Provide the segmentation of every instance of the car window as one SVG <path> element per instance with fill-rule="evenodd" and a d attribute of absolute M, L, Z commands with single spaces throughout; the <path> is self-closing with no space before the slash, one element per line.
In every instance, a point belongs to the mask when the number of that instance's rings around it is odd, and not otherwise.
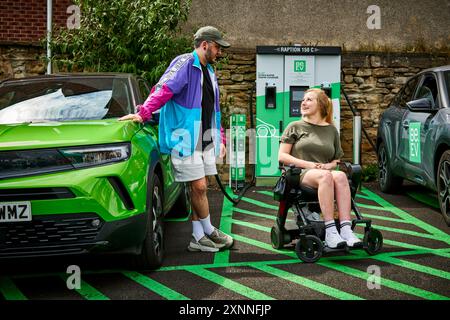
<path fill-rule="evenodd" d="M 406 83 L 406 84 L 401 92 L 399 96 L 398 104 L 397 105 L 402 108 L 406 108 L 406 103 L 412 100 L 413 100 L 413 96 L 416 90 L 417 85 L 420 78 L 421 77 L 414 77 Z"/>
<path fill-rule="evenodd" d="M 126 80 L 122 78 L 108 77 L 101 78 L 93 77 L 86 77 L 70 78 L 64 78 L 35 80 L 26 82 L 6 84 L 0 88 L 0 124 L 48 121 L 98 120 L 126 115 L 132 111 L 130 90 Z"/>
<path fill-rule="evenodd" d="M 450 101 L 450 71 L 445 71 L 444 74 L 445 89 L 443 89 L 447 91 L 445 92 L 444 93 L 444 97 L 446 92 L 447 97 L 447 103 L 449 103 Z"/>
<path fill-rule="evenodd" d="M 143 79 L 139 79 L 138 81 L 140 93 L 143 100 L 144 102 L 147 99 L 150 94 L 150 90 L 149 88 Z"/>
<path fill-rule="evenodd" d="M 437 82 L 435 77 L 431 74 L 424 75 L 424 79 L 422 83 L 419 87 L 415 95 L 414 100 L 425 98 L 429 100 L 431 103 L 433 107 L 435 107 L 437 103 L 438 91 Z"/>

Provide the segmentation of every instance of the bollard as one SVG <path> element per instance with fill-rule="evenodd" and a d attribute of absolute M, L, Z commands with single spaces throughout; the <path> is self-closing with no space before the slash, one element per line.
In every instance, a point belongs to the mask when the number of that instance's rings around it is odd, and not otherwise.
<path fill-rule="evenodd" d="M 361 160 L 361 116 L 354 116 L 353 121 L 353 163 L 356 164 L 360 164 Z"/>

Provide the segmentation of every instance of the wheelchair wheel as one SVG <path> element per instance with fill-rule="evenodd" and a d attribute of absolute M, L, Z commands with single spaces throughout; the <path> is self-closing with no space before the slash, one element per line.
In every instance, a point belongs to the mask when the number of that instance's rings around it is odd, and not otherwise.
<path fill-rule="evenodd" d="M 307 263 L 312 263 L 318 261 L 322 255 L 323 249 L 323 244 L 321 240 L 317 236 L 311 235 L 307 235 L 304 237 L 300 238 L 296 245 L 295 250 L 298 257 L 303 261 Z"/>
<path fill-rule="evenodd" d="M 285 243 L 284 240 L 285 236 L 278 226 L 279 225 L 276 225 L 272 227 L 271 232 L 271 243 L 273 248 L 279 250 L 283 248 Z"/>
<path fill-rule="evenodd" d="M 376 230 L 377 229 L 370 228 L 369 230 L 365 232 L 363 243 L 365 251 L 370 255 L 374 255 L 378 253 L 381 249 L 383 244 L 383 237 L 380 231 Z"/>

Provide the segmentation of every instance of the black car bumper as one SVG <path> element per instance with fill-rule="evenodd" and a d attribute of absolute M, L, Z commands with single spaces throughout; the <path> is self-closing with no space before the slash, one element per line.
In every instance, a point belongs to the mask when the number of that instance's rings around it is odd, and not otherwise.
<path fill-rule="evenodd" d="M 83 213 L 81 214 L 68 214 L 35 216 L 31 222 L 11 223 L 0 224 L 0 259 L 9 258 L 16 258 L 69 255 L 91 253 L 128 253 L 137 254 L 145 237 L 147 221 L 147 214 L 141 214 L 117 221 L 105 222 L 101 217 L 94 213 Z"/>

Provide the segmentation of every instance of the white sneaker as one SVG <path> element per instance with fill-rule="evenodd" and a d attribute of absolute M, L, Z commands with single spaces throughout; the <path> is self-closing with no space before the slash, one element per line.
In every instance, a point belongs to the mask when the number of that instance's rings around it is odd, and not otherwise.
<path fill-rule="evenodd" d="M 334 230 L 330 231 L 327 231 L 325 237 L 325 243 L 328 247 L 333 249 L 336 248 L 341 248 L 345 246 L 346 244 L 346 242 L 340 235 L 337 231 L 338 230 Z"/>
<path fill-rule="evenodd" d="M 222 244 L 224 248 L 229 248 L 232 246 L 234 241 L 232 237 L 226 234 L 220 230 L 214 227 L 214 231 L 209 235 L 206 236 L 213 241 L 216 245 L 217 246 L 222 246 Z"/>
<path fill-rule="evenodd" d="M 187 249 L 192 252 L 196 251 L 209 252 L 217 252 L 226 245 L 224 244 L 217 244 L 215 243 L 205 235 L 200 240 L 196 241 L 193 235 Z"/>
<path fill-rule="evenodd" d="M 343 233 L 341 234 L 341 238 L 345 240 L 347 244 L 347 246 L 352 247 L 358 247 L 362 245 L 363 243 L 360 239 L 355 236 L 353 232 L 346 232 L 348 233 Z"/>

